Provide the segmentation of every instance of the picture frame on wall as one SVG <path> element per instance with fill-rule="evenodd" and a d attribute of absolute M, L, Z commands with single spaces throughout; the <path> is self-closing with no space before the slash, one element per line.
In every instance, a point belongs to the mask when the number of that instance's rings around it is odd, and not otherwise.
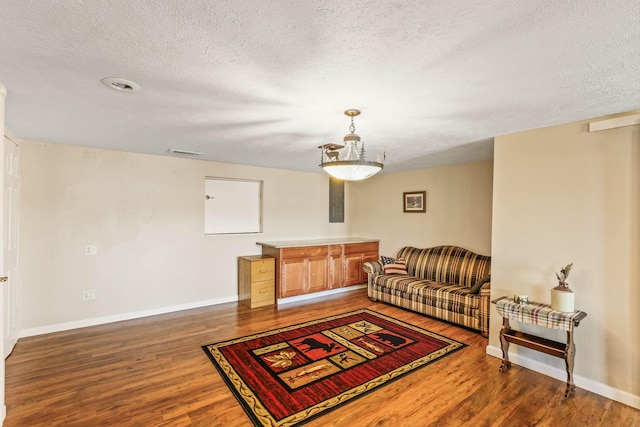
<path fill-rule="evenodd" d="M 418 213 L 422 213 L 426 212 L 426 191 L 414 191 L 410 192 L 403 192 L 403 212 L 408 213 L 416 212 Z"/>

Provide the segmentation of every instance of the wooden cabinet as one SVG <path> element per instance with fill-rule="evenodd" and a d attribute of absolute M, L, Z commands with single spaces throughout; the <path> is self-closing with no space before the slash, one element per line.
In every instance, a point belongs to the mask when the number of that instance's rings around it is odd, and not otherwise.
<path fill-rule="evenodd" d="M 328 276 L 329 272 L 328 261 L 328 248 L 325 246 L 308 246 L 310 247 L 288 248 L 280 250 L 276 257 L 279 259 L 280 272 L 279 276 L 278 297 L 283 298 L 300 295 L 313 292 L 328 290 L 329 286 Z"/>
<path fill-rule="evenodd" d="M 285 259 L 281 259 L 281 268 L 279 292 L 279 297 L 284 298 L 303 294 L 313 292 L 323 291 L 328 289 L 328 279 L 327 256 L 314 256 L 312 257 Z"/>
<path fill-rule="evenodd" d="M 364 262 L 378 259 L 378 242 L 356 243 L 343 244 L 336 243 L 308 246 L 291 247 L 288 241 L 286 247 L 279 247 L 275 244 L 262 244 L 262 251 L 263 255 L 274 257 L 276 261 L 276 298 L 285 298 L 365 283 L 367 279 L 362 269 Z"/>
<path fill-rule="evenodd" d="M 238 258 L 239 302 L 252 308 L 275 304 L 275 258 L 257 254 L 256 256 L 243 256 Z"/>
<path fill-rule="evenodd" d="M 344 267 L 344 286 L 350 286 L 360 284 L 366 282 L 367 278 L 363 270 L 363 263 L 369 261 L 374 261 L 378 259 L 378 242 L 369 242 L 367 243 L 345 244 L 343 249 L 344 253 L 343 257 Z"/>

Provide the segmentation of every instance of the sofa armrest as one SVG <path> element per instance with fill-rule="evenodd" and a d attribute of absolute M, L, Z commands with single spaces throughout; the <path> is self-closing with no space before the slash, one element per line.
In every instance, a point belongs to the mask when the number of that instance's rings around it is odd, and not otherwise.
<path fill-rule="evenodd" d="M 483 337 L 489 337 L 490 306 L 490 299 L 491 295 L 490 281 L 484 284 L 480 289 L 478 294 L 480 298 L 479 307 L 479 315 L 480 331 Z"/>
<path fill-rule="evenodd" d="M 491 281 L 484 283 L 480 290 L 478 294 L 481 296 L 483 296 L 490 297 L 491 291 Z"/>
<path fill-rule="evenodd" d="M 383 273 L 384 272 L 384 268 L 382 263 L 379 259 L 375 261 L 368 261 L 363 264 L 363 269 L 365 273 L 369 274 L 378 275 Z"/>

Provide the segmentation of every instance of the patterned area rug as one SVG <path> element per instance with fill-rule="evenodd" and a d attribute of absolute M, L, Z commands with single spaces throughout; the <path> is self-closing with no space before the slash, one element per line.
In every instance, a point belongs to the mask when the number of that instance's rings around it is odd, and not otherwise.
<path fill-rule="evenodd" d="M 364 309 L 209 345 L 202 347 L 227 384 L 256 426 L 290 426 L 302 424 L 358 397 L 466 346 L 462 343 L 373 311 Z"/>

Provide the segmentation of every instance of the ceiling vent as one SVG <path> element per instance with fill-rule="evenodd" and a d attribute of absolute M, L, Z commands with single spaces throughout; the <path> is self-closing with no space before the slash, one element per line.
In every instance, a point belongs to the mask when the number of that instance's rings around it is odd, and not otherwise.
<path fill-rule="evenodd" d="M 172 148 L 168 150 L 169 153 L 174 154 L 197 156 L 203 155 L 205 153 L 195 151 L 179 149 Z"/>
<path fill-rule="evenodd" d="M 114 77 L 108 77 L 101 80 L 103 84 L 112 89 L 124 92 L 136 92 L 141 89 L 140 85 L 132 81 L 120 78 Z"/>

